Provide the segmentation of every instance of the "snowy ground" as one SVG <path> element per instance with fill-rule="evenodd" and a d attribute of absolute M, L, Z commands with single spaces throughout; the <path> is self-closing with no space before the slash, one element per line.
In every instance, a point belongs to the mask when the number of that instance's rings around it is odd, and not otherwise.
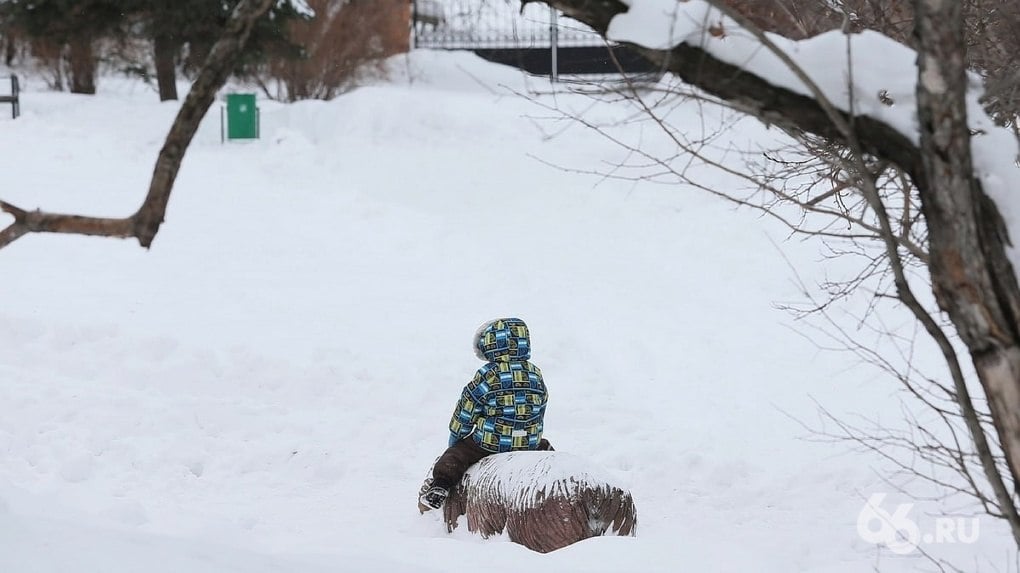
<path fill-rule="evenodd" d="M 130 242 L 60 236 L 26 236 L 0 254 L 0 572 L 447 571 L 489 563 L 527 571 L 689 571 L 834 572 L 933 570 L 920 555 L 894 556 L 859 538 L 855 521 L 870 494 L 894 491 L 879 479 L 877 459 L 840 445 L 811 443 L 796 420 L 817 421 L 815 400 L 834 411 L 894 421 L 900 413 L 894 383 L 845 354 L 818 350 L 774 303 L 800 300 L 791 264 L 809 281 L 840 269 L 821 265 L 817 244 L 787 241 L 781 228 L 692 189 L 644 186 L 565 172 L 546 164 L 591 168 L 622 159 L 622 151 L 588 131 L 552 122 L 538 105 L 508 92 L 549 86 L 463 54 L 419 53 L 398 63 L 392 80 L 328 102 L 262 103 L 262 141 L 221 146 L 218 109 L 209 114 L 185 160 L 163 228 L 149 252 Z M 479 322 L 505 313 L 527 319 L 551 394 L 546 434 L 558 448 L 588 458 L 631 485 L 639 514 L 638 538 L 596 538 L 543 557 L 501 539 L 482 541 L 461 530 L 448 536 L 434 516 L 418 516 L 414 501 L 424 471 L 445 445 L 447 420 L 461 387 L 478 366 L 467 340 Z M 141 200 L 176 103 L 160 104 L 149 87 L 108 80 L 94 98 L 27 89 L 20 120 L 0 119 L 0 197 L 22 207 L 103 215 L 129 214 Z M 972 571 L 1016 571 L 1007 537 L 995 522 L 983 518 L 978 543 L 925 547 Z M 625 112 L 560 93 L 556 105 L 622 118 Z M 763 127 L 745 120 L 735 132 L 743 138 L 768 137 Z M 679 110 L 694 127 L 705 123 L 694 105 Z"/>

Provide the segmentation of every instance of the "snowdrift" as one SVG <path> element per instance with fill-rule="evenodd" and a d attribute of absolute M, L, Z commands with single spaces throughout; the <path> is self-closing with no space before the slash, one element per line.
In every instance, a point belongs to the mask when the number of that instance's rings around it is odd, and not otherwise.
<path fill-rule="evenodd" d="M 561 452 L 524 451 L 489 456 L 470 468 L 459 485 L 451 493 L 444 507 L 444 516 L 450 533 L 457 527 L 460 516 L 466 516 L 468 529 L 485 537 L 506 532 L 510 540 L 542 553 L 554 551 L 585 539 L 605 535 L 634 536 L 638 516 L 631 494 L 600 469 L 579 457 Z"/>

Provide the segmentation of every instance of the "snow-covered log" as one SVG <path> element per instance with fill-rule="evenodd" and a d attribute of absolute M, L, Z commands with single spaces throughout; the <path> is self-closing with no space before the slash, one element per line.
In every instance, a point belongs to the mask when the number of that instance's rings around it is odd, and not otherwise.
<path fill-rule="evenodd" d="M 444 507 L 444 515 L 449 531 L 457 527 L 459 516 L 466 516 L 468 529 L 485 537 L 506 532 L 510 540 L 542 553 L 553 551 L 587 538 L 604 535 L 633 536 L 638 518 L 631 494 L 603 470 L 584 459 L 562 452 L 525 451 L 488 456 L 470 468 L 459 485 L 451 493 Z"/>

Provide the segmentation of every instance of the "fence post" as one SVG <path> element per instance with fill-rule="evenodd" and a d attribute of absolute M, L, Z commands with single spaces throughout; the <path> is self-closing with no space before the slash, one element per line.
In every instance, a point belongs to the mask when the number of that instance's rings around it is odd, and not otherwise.
<path fill-rule="evenodd" d="M 557 9 L 550 7 L 550 27 L 551 49 L 551 79 L 552 83 L 558 83 L 558 13 Z"/>

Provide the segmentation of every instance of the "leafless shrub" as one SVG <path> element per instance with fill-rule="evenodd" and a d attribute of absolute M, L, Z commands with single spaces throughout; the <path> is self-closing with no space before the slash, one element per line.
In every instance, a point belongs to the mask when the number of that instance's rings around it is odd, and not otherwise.
<path fill-rule="evenodd" d="M 65 46 L 61 43 L 42 38 L 29 39 L 29 49 L 32 56 L 37 62 L 43 74 L 49 88 L 57 91 L 61 91 L 65 88 L 66 68 Z"/>
<path fill-rule="evenodd" d="M 299 59 L 278 59 L 269 63 L 267 75 L 278 82 L 275 89 L 265 88 L 269 97 L 291 101 L 307 99 L 330 99 L 354 87 L 367 75 L 381 73 L 383 58 L 408 50 L 409 3 L 403 0 L 313 0 L 308 2 L 318 16 L 310 21 L 291 23 L 289 38 L 304 49 L 304 57 Z"/>

